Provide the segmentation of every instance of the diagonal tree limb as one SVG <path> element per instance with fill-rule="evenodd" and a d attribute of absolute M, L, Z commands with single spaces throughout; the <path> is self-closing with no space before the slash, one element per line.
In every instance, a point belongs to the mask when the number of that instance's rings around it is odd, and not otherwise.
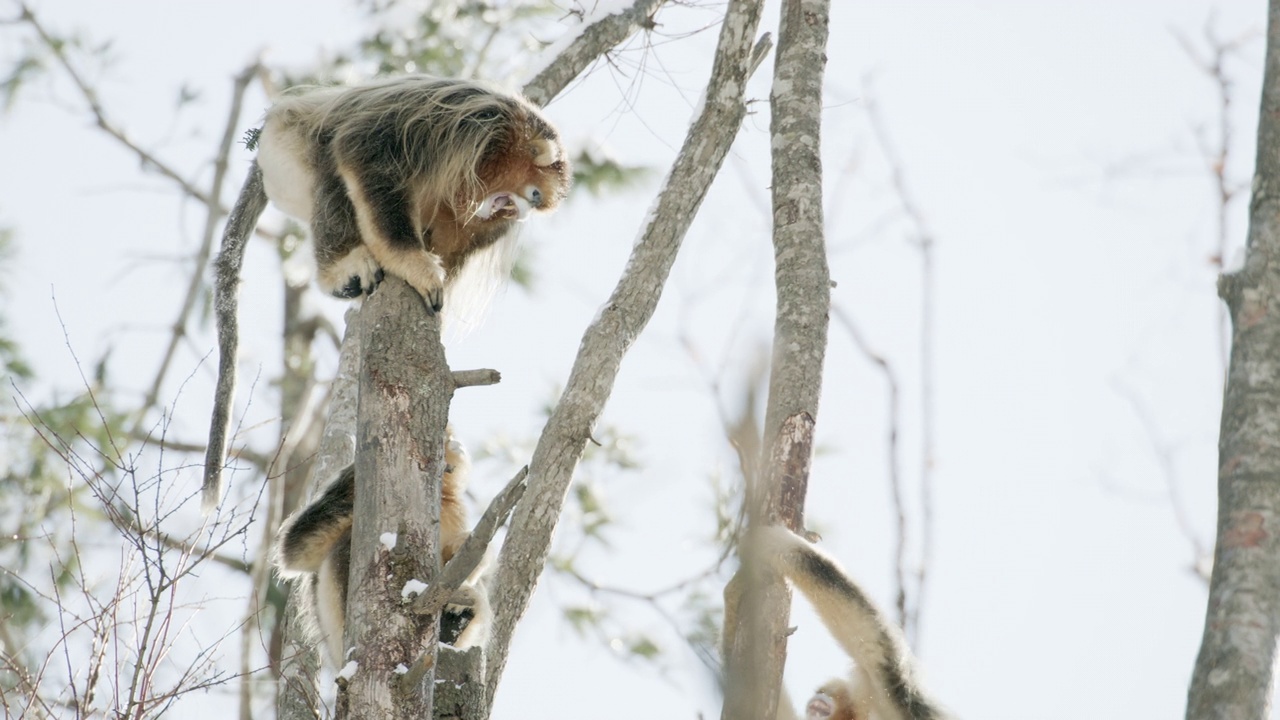
<path fill-rule="evenodd" d="M 667 0 L 637 0 L 630 8 L 605 16 L 583 29 L 579 35 L 544 68 L 524 86 L 523 92 L 530 101 L 540 106 L 545 105 L 601 56 L 639 30 L 651 30 L 655 25 L 652 17 Z"/>
<path fill-rule="evenodd" d="M 495 610 L 493 632 L 487 648 L 489 709 L 504 668 L 515 625 L 522 616 L 544 568 L 551 540 L 575 467 L 592 429 L 610 394 L 623 357 L 652 316 L 681 243 L 746 114 L 744 95 L 747 78 L 764 54 L 754 40 L 762 5 L 761 0 L 732 0 L 727 11 L 701 113 L 693 123 L 619 283 L 584 337 L 564 392 L 543 431 L 531 460 L 529 492 L 517 508 L 498 565 L 496 582 L 491 586 L 491 602 Z"/>
<path fill-rule="evenodd" d="M 453 592 L 463 584 L 483 559 L 498 528 L 504 524 L 515 506 L 524 495 L 527 488 L 528 467 L 523 467 L 492 501 L 463 544 L 442 570 L 434 583 L 412 603 L 412 611 L 418 614 L 433 615 L 439 614 L 447 603 Z"/>
<path fill-rule="evenodd" d="M 114 138 L 136 155 L 145 167 L 150 168 L 177 184 L 185 194 L 207 205 L 215 205 L 214 199 L 163 161 L 131 140 L 123 130 L 110 120 L 100 102 L 95 91 L 81 75 L 62 50 L 64 43 L 50 34 L 28 6 L 24 3 L 20 5 L 20 19 L 30 25 L 35 30 L 41 41 L 54 55 L 86 102 L 99 128 Z"/>

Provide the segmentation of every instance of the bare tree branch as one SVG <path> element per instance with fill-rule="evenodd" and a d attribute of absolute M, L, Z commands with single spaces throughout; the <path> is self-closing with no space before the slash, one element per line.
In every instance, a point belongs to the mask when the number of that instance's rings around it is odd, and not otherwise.
<path fill-rule="evenodd" d="M 492 501 L 466 540 L 446 565 L 431 586 L 414 600 L 411 608 L 416 614 L 435 615 L 440 613 L 452 595 L 471 574 L 483 559 L 497 530 L 506 520 L 527 489 L 528 467 L 521 469 Z"/>
<path fill-rule="evenodd" d="M 915 243 L 920 253 L 921 271 L 920 379 L 921 435 L 920 477 L 921 541 L 919 564 L 915 573 L 914 597 L 907 598 L 904 603 L 906 610 L 902 620 L 902 628 L 910 644 L 915 645 L 919 642 L 921 614 L 934 543 L 933 534 L 935 524 L 933 515 L 934 473 L 936 450 L 934 398 L 934 317 L 936 312 L 934 257 L 935 238 L 906 181 L 905 167 L 889 137 L 888 130 L 870 92 L 866 92 L 867 112 L 873 131 L 891 169 L 893 184 L 904 212 L 915 229 Z"/>
<path fill-rule="evenodd" d="M 1210 260 L 1220 272 L 1225 267 L 1229 233 L 1229 209 L 1245 186 L 1230 177 L 1231 147 L 1234 136 L 1231 108 L 1234 99 L 1232 79 L 1226 68 L 1227 59 L 1240 53 L 1245 46 L 1257 36 L 1255 32 L 1244 33 L 1231 40 L 1220 39 L 1215 32 L 1211 18 L 1204 31 L 1211 55 L 1207 58 L 1201 56 L 1193 42 L 1182 33 L 1175 31 L 1175 36 L 1187 54 L 1203 73 L 1211 79 L 1218 94 L 1217 136 L 1212 143 L 1203 130 L 1197 132 L 1197 139 L 1206 169 L 1213 178 L 1216 197 L 1215 248 Z M 1222 371 L 1225 372 L 1229 360 L 1230 346 L 1229 319 L 1224 306 L 1218 314 L 1218 340 Z"/>
<path fill-rule="evenodd" d="M 214 162 L 214 172 L 206 205 L 206 215 L 200 246 L 195 255 L 195 262 L 178 316 L 172 326 L 169 341 L 151 386 L 144 398 L 137 422 L 143 422 L 143 415 L 155 404 L 179 344 L 186 335 L 189 318 L 194 310 L 202 288 L 206 285 L 205 270 L 213 248 L 218 225 L 225 213 L 221 206 L 221 198 L 227 172 L 230 152 L 238 131 L 245 92 L 259 69 L 259 64 L 255 62 L 244 69 L 235 77 L 231 104 L 224 130 Z"/>
<path fill-rule="evenodd" d="M 31 26 L 73 82 L 87 104 L 99 128 L 114 138 L 138 157 L 144 167 L 152 169 L 174 182 L 187 195 L 211 207 L 217 207 L 215 199 L 184 177 L 173 168 L 153 154 L 134 143 L 121 128 L 111 121 L 99 100 L 96 92 L 73 65 L 63 49 L 64 43 L 50 34 L 25 3 L 20 5 L 20 19 Z"/>
<path fill-rule="evenodd" d="M 497 370 L 489 369 L 476 369 L 478 370 L 456 371 L 452 373 L 453 384 L 455 388 L 491 385 L 499 383 L 501 379 L 501 375 Z"/>
<path fill-rule="evenodd" d="M 636 0 L 632 7 L 604 17 L 582 30 L 580 34 L 544 68 L 524 86 L 523 93 L 532 102 L 540 106 L 545 105 L 603 54 L 629 37 L 640 29 L 651 30 L 655 25 L 653 17 L 666 0 Z"/>
<path fill-rule="evenodd" d="M 1280 317 L 1276 300 L 1280 295 L 1280 227 L 1276 222 L 1280 214 L 1280 0 L 1269 2 L 1267 42 L 1245 267 L 1238 272 L 1221 276 L 1218 292 L 1227 303 L 1233 323 L 1233 340 L 1222 413 L 1219 446 L 1217 542 L 1203 637 L 1188 696 L 1187 720 L 1252 720 L 1269 716 L 1280 621 L 1280 490 L 1280 435 L 1280 376 L 1275 369 L 1280 352 Z"/>
<path fill-rule="evenodd" d="M 900 392 L 896 374 L 887 359 L 871 347 L 849 314 L 836 304 L 832 304 L 833 315 L 853 341 L 858 350 L 880 369 L 885 378 L 889 390 L 887 460 L 890 490 L 895 512 L 897 529 L 895 541 L 895 574 L 897 623 L 904 628 L 907 622 L 907 535 L 908 523 L 898 449 L 900 432 Z"/>
<path fill-rule="evenodd" d="M 760 13 L 760 0 L 733 0 L 729 5 L 702 111 L 694 122 L 639 242 L 635 245 L 627 269 L 596 320 L 585 333 L 564 392 L 543 431 L 530 464 L 530 491 L 517 507 L 493 584 L 494 628 L 488 647 L 488 706 L 492 706 L 493 692 L 500 680 L 515 625 L 522 616 L 543 569 L 574 467 L 611 391 L 623 356 L 652 316 L 682 240 L 724 158 L 746 112 L 743 94 L 754 59 L 753 40 Z"/>

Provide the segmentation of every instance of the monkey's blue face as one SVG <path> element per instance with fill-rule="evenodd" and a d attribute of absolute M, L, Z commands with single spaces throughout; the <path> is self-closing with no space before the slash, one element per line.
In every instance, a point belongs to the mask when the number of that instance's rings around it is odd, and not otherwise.
<path fill-rule="evenodd" d="M 512 123 L 513 133 L 490 152 L 480 168 L 480 176 L 488 193 L 474 209 L 474 217 L 486 220 L 523 221 L 535 210 L 547 212 L 555 209 L 567 193 L 571 178 L 566 152 L 553 128 L 537 117 L 528 117 L 522 122 Z"/>

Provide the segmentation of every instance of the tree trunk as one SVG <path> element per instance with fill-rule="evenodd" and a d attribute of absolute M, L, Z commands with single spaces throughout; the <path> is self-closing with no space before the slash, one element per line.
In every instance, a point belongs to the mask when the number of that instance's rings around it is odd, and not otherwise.
<path fill-rule="evenodd" d="M 351 308 L 346 313 L 346 330 L 340 349 L 337 372 L 332 384 L 325 425 L 315 458 L 310 465 L 312 476 L 307 498 L 313 498 L 348 465 L 354 460 L 358 381 L 361 357 L 360 333 L 357 326 L 358 310 Z M 318 680 L 320 663 L 318 648 L 302 639 L 299 594 L 290 592 L 286 605 L 280 655 L 280 673 L 276 707 L 276 720 L 314 720 L 322 715 L 321 693 Z"/>
<path fill-rule="evenodd" d="M 820 139 L 822 92 L 829 9 L 829 0 L 784 0 L 771 98 L 772 184 L 777 305 L 769 397 L 764 424 L 760 478 L 749 484 L 748 523 L 769 525 L 783 523 L 796 532 L 803 532 L 803 509 L 814 442 L 813 435 L 821 390 L 830 303 L 830 282 L 823 227 Z M 764 570 L 764 564 L 749 556 L 743 559 L 741 611 L 735 615 L 737 627 L 726 627 L 726 698 L 721 717 L 725 720 L 773 720 L 778 713 L 791 595 L 780 577 Z"/>
<path fill-rule="evenodd" d="M 1203 639 L 1190 687 L 1187 714 L 1189 720 L 1261 720 L 1270 716 L 1277 634 L 1280 630 L 1280 300 L 1280 137 L 1280 0 L 1270 2 L 1265 66 L 1245 267 L 1219 280 L 1219 293 L 1227 304 L 1233 324 L 1233 339 L 1220 427 L 1217 542 Z"/>
<path fill-rule="evenodd" d="M 439 338 L 440 318 L 428 312 L 421 297 L 400 279 L 389 275 L 362 307 L 359 320 L 363 357 L 359 377 L 355 511 L 352 535 L 345 646 L 351 648 L 345 689 L 339 696 L 339 717 L 385 720 L 431 717 L 438 616 L 416 616 L 403 601 L 402 590 L 410 579 L 429 584 L 439 572 L 440 485 L 445 465 L 444 440 L 448 408 L 454 387 Z M 395 549 L 388 552 L 379 538 L 385 533 L 396 533 Z"/>

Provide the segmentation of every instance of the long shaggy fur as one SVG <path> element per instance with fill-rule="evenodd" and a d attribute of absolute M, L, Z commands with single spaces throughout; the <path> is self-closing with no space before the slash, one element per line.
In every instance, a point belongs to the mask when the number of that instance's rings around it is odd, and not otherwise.
<path fill-rule="evenodd" d="M 260 140 L 260 156 L 267 194 L 289 213 L 312 224 L 322 286 L 339 296 L 352 297 L 371 290 L 375 281 L 362 258 L 351 267 L 343 264 L 350 254 L 365 248 L 380 267 L 407 280 L 438 308 L 444 283 L 455 276 L 470 256 L 506 238 L 530 211 L 552 211 L 566 195 L 570 178 L 567 160 L 556 131 L 528 101 L 475 82 L 408 76 L 352 88 L 316 90 L 280 101 L 268 112 Z"/>
<path fill-rule="evenodd" d="M 273 559 L 280 577 L 294 579 L 294 590 L 301 593 L 312 640 L 323 640 L 330 658 L 338 668 L 343 664 L 343 639 L 350 560 L 351 532 L 357 481 L 353 464 L 345 468 L 317 499 L 284 522 L 277 536 Z M 465 450 L 450 432 L 446 439 L 446 471 L 442 484 L 440 537 L 442 561 L 448 563 L 469 535 L 465 508 L 460 497 L 469 479 L 470 462 Z M 442 617 L 441 640 L 461 648 L 481 644 L 487 635 L 489 607 L 481 575 L 484 569 L 482 564 L 453 596 Z"/>
<path fill-rule="evenodd" d="M 258 160 L 236 206 L 252 200 L 238 223 L 229 223 L 224 235 L 216 288 L 221 359 L 204 478 L 204 509 L 211 512 L 223 495 L 222 467 L 226 455 L 235 382 L 236 298 L 245 240 L 262 212 L 262 192 L 283 211 L 311 225 L 320 287 L 339 297 L 356 298 L 373 291 L 384 272 L 399 276 L 420 292 L 433 310 L 441 310 L 447 295 L 451 323 L 473 324 L 495 287 L 509 275 L 519 223 L 531 213 L 553 211 L 567 194 L 572 172 L 556 129 L 526 99 L 481 83 L 412 75 L 357 86 L 303 90 L 281 100 L 269 110 L 258 138 Z"/>
<path fill-rule="evenodd" d="M 831 634 L 856 664 L 849 678 L 832 680 L 823 685 L 806 705 L 805 720 L 943 720 L 947 716 L 928 696 L 915 678 L 914 661 L 905 640 L 897 627 L 885 618 L 866 595 L 835 560 L 783 526 L 756 531 L 750 540 L 761 558 L 768 561 L 808 598 Z M 795 717 L 789 708 L 779 707 L 779 719 Z"/>

